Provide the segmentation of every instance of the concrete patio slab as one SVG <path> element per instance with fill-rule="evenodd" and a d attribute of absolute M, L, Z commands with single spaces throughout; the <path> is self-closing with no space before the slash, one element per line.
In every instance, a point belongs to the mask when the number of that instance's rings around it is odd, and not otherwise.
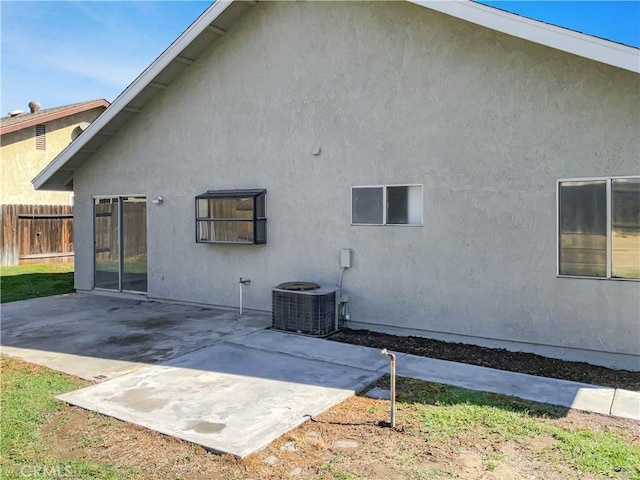
<path fill-rule="evenodd" d="M 410 355 L 405 355 L 397 365 L 398 375 L 470 389 L 496 393 L 544 403 L 609 415 L 615 389 L 562 380 L 540 377 L 465 364 Z"/>
<path fill-rule="evenodd" d="M 73 294 L 8 303 L 2 306 L 2 353 L 94 381 L 117 376 L 149 364 L 155 364 L 213 344 L 226 339 L 263 329 L 270 325 L 270 314 L 247 312 L 241 318 L 236 310 L 177 304 L 171 304 L 88 294 Z"/>
<path fill-rule="evenodd" d="M 611 408 L 611 415 L 614 416 L 633 419 L 640 420 L 640 392 L 617 389 L 613 401 Z"/>
<path fill-rule="evenodd" d="M 66 402 L 130 422 L 201 445 L 213 451 L 244 457 L 265 447 L 276 438 L 299 425 L 311 416 L 316 415 L 353 395 L 380 377 L 381 373 L 273 352 L 224 343 L 220 343 L 169 361 L 162 365 L 148 367 L 118 378 L 57 397 Z"/>
<path fill-rule="evenodd" d="M 389 359 L 381 355 L 379 349 L 329 341 L 320 338 L 316 338 L 278 331 L 269 330 L 258 332 L 229 340 L 229 342 L 253 348 L 290 354 L 299 357 L 335 363 L 373 371 L 384 369 L 389 369 Z M 399 358 L 406 354 L 397 354 Z"/>

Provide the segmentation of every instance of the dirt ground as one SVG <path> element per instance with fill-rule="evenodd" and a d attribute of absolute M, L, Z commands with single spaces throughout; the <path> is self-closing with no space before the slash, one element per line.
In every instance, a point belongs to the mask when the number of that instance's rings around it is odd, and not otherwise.
<path fill-rule="evenodd" d="M 293 478 L 309 478 L 325 480 L 374 479 L 479 479 L 483 480 L 540 479 L 573 479 L 590 480 L 601 478 L 640 479 L 640 465 L 637 476 L 619 475 L 599 476 L 583 472 L 561 455 L 559 440 L 546 432 L 514 435 L 481 427 L 472 422 L 448 438 L 440 438 L 438 429 L 425 430 L 416 409 L 408 403 L 399 405 L 396 429 L 389 428 L 389 402 L 356 395 L 272 442 L 267 448 L 244 459 L 210 453 L 198 446 L 96 413 L 69 406 L 56 413 L 41 429 L 42 441 L 47 447 L 46 455 L 57 461 L 78 460 L 114 465 L 122 472 L 131 472 L 131 478 L 200 480 L 213 479 L 279 480 Z M 640 374 L 608 369 L 575 362 L 566 362 L 533 355 L 411 337 L 396 337 L 364 331 L 346 331 L 333 335 L 334 340 L 533 374 L 640 390 Z M 640 422 L 553 407 L 544 410 L 552 413 L 534 420 L 555 427 L 621 435 L 632 445 L 640 445 Z M 400 395 L 404 384 L 417 380 L 399 379 Z M 438 404 L 420 406 L 437 410 Z M 378 384 L 386 388 L 387 376 Z"/>
<path fill-rule="evenodd" d="M 53 417 L 42 429 L 43 442 L 50 447 L 47 453 L 58 460 L 81 459 L 102 463 L 111 463 L 121 468 L 132 468 L 134 478 L 155 479 L 239 479 L 276 480 L 292 478 L 337 479 L 444 479 L 453 478 L 499 480 L 522 479 L 592 479 L 597 477 L 580 473 L 559 458 L 554 449 L 557 440 L 549 435 L 506 436 L 472 427 L 455 437 L 442 440 L 421 430 L 416 419 L 408 407 L 398 409 L 396 429 L 384 425 L 389 419 L 389 402 L 360 396 L 355 396 L 285 435 L 263 450 L 242 460 L 210 453 L 197 446 L 79 408 L 67 406 Z M 623 434 L 634 443 L 640 442 L 640 424 L 633 421 L 574 411 L 564 411 L 558 418 L 540 420 L 561 427 L 582 428 L 594 431 L 605 430 Z"/>
<path fill-rule="evenodd" d="M 402 337 L 363 330 L 344 329 L 327 338 L 334 341 L 379 348 L 386 348 L 393 351 L 470 364 L 533 375 L 567 380 L 636 391 L 640 391 L 640 372 L 610 369 L 581 362 L 573 362 L 550 358 L 534 354 L 521 352 L 513 352 L 503 349 L 489 348 L 460 343 L 452 343 L 412 336 Z"/>

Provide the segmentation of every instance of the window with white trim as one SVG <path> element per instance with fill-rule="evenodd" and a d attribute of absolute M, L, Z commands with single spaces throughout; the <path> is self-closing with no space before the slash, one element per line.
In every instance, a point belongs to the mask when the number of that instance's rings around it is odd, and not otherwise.
<path fill-rule="evenodd" d="M 564 276 L 627 279 L 640 279 L 640 176 L 558 180 L 558 276 Z"/>
<path fill-rule="evenodd" d="M 421 226 L 423 222 L 423 185 L 375 185 L 373 186 L 358 186 L 352 187 L 351 202 L 351 225 L 406 225 Z"/>

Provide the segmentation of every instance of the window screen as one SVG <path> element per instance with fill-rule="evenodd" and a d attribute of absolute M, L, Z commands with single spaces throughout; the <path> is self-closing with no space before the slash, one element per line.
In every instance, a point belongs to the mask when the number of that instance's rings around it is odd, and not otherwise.
<path fill-rule="evenodd" d="M 627 178 L 623 179 L 611 179 L 611 214 L 612 218 L 611 249 L 612 277 L 640 279 L 640 178 Z"/>
<path fill-rule="evenodd" d="M 383 207 L 384 201 L 384 191 L 383 187 L 354 187 L 352 190 L 352 224 L 365 224 L 382 225 L 384 222 L 384 211 Z"/>
<path fill-rule="evenodd" d="M 391 185 L 389 186 L 370 186 L 352 187 L 352 225 L 422 225 L 422 207 L 423 209 L 422 185 Z"/>
<path fill-rule="evenodd" d="M 559 271 L 561 275 L 607 277 L 607 203 L 606 180 L 598 181 L 560 182 L 559 187 L 559 214 L 560 246 Z"/>

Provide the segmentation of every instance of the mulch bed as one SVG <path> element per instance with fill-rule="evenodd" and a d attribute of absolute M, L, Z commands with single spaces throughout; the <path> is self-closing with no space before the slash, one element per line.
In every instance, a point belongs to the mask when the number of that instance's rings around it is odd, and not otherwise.
<path fill-rule="evenodd" d="M 452 343 L 414 336 L 406 337 L 361 330 L 344 329 L 328 337 L 329 340 L 377 348 L 386 348 L 393 351 L 481 366 L 533 375 L 638 391 L 640 390 L 640 373 L 626 370 L 617 370 L 581 362 L 566 361 L 523 352 L 514 352 L 504 349 L 484 347 L 461 343 Z"/>

